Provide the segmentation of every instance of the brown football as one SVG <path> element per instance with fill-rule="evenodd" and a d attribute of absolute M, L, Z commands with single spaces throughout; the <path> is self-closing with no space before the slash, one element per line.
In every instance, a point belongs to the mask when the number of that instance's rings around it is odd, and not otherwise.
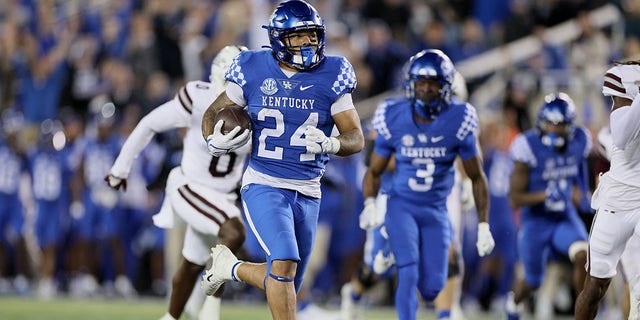
<path fill-rule="evenodd" d="M 249 115 L 242 107 L 236 106 L 230 106 L 220 109 L 217 113 L 214 120 L 214 124 L 220 120 L 224 120 L 224 124 L 221 130 L 223 134 L 226 134 L 232 130 L 237 126 L 242 127 L 238 134 L 242 133 L 246 129 L 251 129 L 251 119 Z"/>

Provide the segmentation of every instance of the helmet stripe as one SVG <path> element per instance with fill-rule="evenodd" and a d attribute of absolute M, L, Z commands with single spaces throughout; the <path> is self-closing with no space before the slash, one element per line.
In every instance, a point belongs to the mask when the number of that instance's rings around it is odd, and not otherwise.
<path fill-rule="evenodd" d="M 620 77 L 612 73 L 606 73 L 604 77 L 604 82 L 603 86 L 611 89 L 615 91 L 619 92 L 623 94 L 626 94 L 626 90 L 623 85 Z"/>

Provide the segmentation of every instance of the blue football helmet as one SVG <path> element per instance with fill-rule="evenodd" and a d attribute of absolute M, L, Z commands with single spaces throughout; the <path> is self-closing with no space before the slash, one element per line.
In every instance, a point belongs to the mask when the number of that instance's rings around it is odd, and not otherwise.
<path fill-rule="evenodd" d="M 404 68 L 404 76 L 405 96 L 410 100 L 415 112 L 422 117 L 426 119 L 435 119 L 440 112 L 451 102 L 452 85 L 456 71 L 449 57 L 439 50 L 432 49 L 430 50 L 424 50 L 411 57 Z M 416 82 L 422 79 L 432 79 L 438 81 L 442 86 L 437 99 L 429 99 L 425 92 L 416 92 Z"/>
<path fill-rule="evenodd" d="M 308 70 L 314 68 L 324 59 L 325 41 L 325 28 L 323 20 L 320 16 L 315 8 L 306 2 L 301 0 L 290 0 L 279 4 L 272 14 L 268 26 L 263 26 L 268 32 L 271 48 L 276 59 L 281 62 L 289 66 L 299 70 Z M 303 31 L 311 31 L 316 33 L 317 41 L 317 47 L 315 50 L 312 45 L 300 46 L 291 46 L 288 38 L 290 34 Z"/>
<path fill-rule="evenodd" d="M 548 94 L 544 99 L 544 103 L 538 114 L 537 121 L 537 127 L 541 134 L 542 143 L 548 147 L 557 148 L 563 148 L 572 134 L 574 129 L 574 123 L 576 116 L 576 112 L 574 102 L 566 93 L 561 92 L 557 94 Z M 561 132 L 550 132 L 544 127 L 548 124 L 555 125 L 564 125 L 566 129 Z"/>

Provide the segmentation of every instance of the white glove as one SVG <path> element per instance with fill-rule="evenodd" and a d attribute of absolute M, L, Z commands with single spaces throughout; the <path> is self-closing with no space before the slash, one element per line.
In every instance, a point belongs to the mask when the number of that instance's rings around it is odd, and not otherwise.
<path fill-rule="evenodd" d="M 476 244 L 479 256 L 482 257 L 491 253 L 495 245 L 495 243 L 490 230 L 488 222 L 480 222 L 478 225 L 477 242 Z"/>
<path fill-rule="evenodd" d="M 322 131 L 315 127 L 311 126 L 307 126 L 305 130 L 305 138 L 307 153 L 315 154 L 322 153 L 336 154 L 340 148 L 340 142 L 337 138 L 333 137 L 327 137 Z"/>
<path fill-rule="evenodd" d="M 207 147 L 210 154 L 218 157 L 228 153 L 242 146 L 247 143 L 250 137 L 249 132 L 250 134 L 249 128 L 237 136 L 236 135 L 241 129 L 241 127 L 237 126 L 225 135 L 221 131 L 224 122 L 223 120 L 219 120 L 214 127 L 213 133 L 207 137 Z"/>
<path fill-rule="evenodd" d="M 364 202 L 364 208 L 359 217 L 359 224 L 360 228 L 366 230 L 374 228 L 379 226 L 384 223 L 384 215 L 385 211 L 377 210 L 376 205 L 376 201 L 374 197 L 367 197 Z"/>
<path fill-rule="evenodd" d="M 126 191 L 127 183 L 127 179 L 125 178 L 119 178 L 111 174 L 108 174 L 104 179 L 107 183 L 112 189 L 118 190 L 122 187 L 123 191 Z"/>
<path fill-rule="evenodd" d="M 379 250 L 375 256 L 374 258 L 373 265 L 373 269 L 374 273 L 380 275 L 384 274 L 387 270 L 395 264 L 395 256 L 390 252 L 387 257 L 384 255 L 383 250 Z"/>

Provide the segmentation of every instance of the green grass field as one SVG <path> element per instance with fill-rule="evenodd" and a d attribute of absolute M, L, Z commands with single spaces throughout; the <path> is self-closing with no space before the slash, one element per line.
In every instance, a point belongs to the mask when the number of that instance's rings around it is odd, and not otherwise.
<path fill-rule="evenodd" d="M 41 301 L 30 298 L 0 297 L 0 319 L 5 320 L 56 320 L 60 319 L 69 320 L 152 320 L 159 319 L 164 313 L 166 309 L 165 299 L 143 299 L 130 301 L 116 300 L 77 300 L 63 299 L 48 301 Z M 271 318 L 266 304 L 250 305 L 223 301 L 221 315 L 221 320 L 266 320 Z M 367 312 L 365 319 L 395 319 L 395 314 L 392 309 L 376 309 Z"/>
<path fill-rule="evenodd" d="M 130 320 L 157 320 L 163 315 L 166 309 L 165 299 L 141 299 L 129 301 L 117 300 L 82 300 L 60 299 L 49 301 L 42 301 L 31 298 L 0 297 L 0 320 L 7 320 Z M 271 319 L 267 304 L 248 305 L 223 300 L 221 315 L 221 320 L 266 320 Z M 397 319 L 393 308 L 374 308 L 365 312 L 364 320 L 390 320 Z M 494 320 L 501 319 L 501 316 L 482 314 L 466 314 L 467 320 Z M 434 320 L 436 318 L 431 314 L 424 314 L 421 309 L 418 319 Z M 560 319 L 571 319 L 569 318 L 556 318 Z"/>

